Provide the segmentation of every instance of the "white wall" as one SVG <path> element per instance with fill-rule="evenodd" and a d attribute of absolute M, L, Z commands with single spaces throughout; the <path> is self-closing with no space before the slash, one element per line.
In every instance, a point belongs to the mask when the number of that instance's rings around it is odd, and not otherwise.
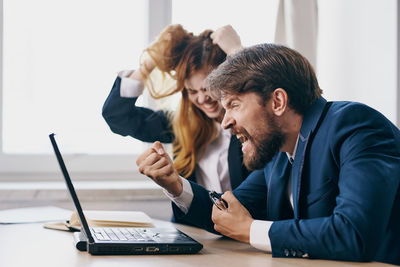
<path fill-rule="evenodd" d="M 317 68 L 317 73 L 321 87 L 324 91 L 324 96 L 329 100 L 348 100 L 366 103 L 384 114 L 394 123 L 399 120 L 396 113 L 398 112 L 397 77 L 397 0 L 339 0 L 331 1 L 321 0 L 318 2 L 319 8 L 319 44 Z"/>

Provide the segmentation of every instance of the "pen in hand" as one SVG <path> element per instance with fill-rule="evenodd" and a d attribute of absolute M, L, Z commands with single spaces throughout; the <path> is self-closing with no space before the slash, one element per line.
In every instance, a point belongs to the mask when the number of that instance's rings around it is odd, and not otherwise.
<path fill-rule="evenodd" d="M 221 198 L 220 194 L 216 193 L 215 191 L 211 191 L 210 193 L 209 191 L 209 196 L 214 205 L 220 210 L 226 210 L 228 209 L 228 205 L 226 201 L 225 200 Z"/>

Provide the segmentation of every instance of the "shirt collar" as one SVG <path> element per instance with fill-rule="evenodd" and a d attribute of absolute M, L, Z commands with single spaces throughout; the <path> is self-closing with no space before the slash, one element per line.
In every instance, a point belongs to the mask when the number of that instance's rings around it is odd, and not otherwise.
<path fill-rule="evenodd" d="M 295 156 L 297 148 L 299 138 L 299 134 L 298 136 L 294 147 L 294 149 L 292 153 L 286 152 L 289 162 L 292 164 L 294 161 Z"/>

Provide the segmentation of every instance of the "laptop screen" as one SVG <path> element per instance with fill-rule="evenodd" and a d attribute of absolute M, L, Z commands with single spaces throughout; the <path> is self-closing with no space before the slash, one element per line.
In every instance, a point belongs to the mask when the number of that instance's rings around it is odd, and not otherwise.
<path fill-rule="evenodd" d="M 77 212 L 82 226 L 85 233 L 90 243 L 91 243 L 95 242 L 92 236 L 87 222 L 85 218 L 79 201 L 76 192 L 72 183 L 68 172 L 65 165 L 61 154 L 59 150 L 54 136 L 55 134 L 53 133 L 49 135 L 49 136 L 59 164 L 63 174 L 66 183 Z"/>

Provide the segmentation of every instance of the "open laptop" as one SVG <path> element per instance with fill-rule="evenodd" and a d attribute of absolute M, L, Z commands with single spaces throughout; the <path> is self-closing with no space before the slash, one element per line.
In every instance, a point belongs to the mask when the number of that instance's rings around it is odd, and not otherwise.
<path fill-rule="evenodd" d="M 66 183 L 74 204 L 82 226 L 81 230 L 85 235 L 87 239 L 87 250 L 90 254 L 97 255 L 115 255 L 138 254 L 194 254 L 201 250 L 203 245 L 178 230 L 174 228 L 138 228 L 128 227 L 124 228 L 110 227 L 89 227 L 85 217 L 73 185 L 54 137 L 54 134 L 50 134 L 49 136 Z"/>

